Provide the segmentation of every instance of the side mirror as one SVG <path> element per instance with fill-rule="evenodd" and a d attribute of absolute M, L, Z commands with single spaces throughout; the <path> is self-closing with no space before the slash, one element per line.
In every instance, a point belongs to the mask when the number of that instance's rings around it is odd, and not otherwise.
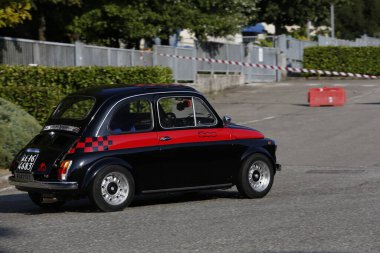
<path fill-rule="evenodd" d="M 224 116 L 223 119 L 223 121 L 224 125 L 228 125 L 231 124 L 232 119 L 230 119 L 232 118 L 228 116 Z"/>

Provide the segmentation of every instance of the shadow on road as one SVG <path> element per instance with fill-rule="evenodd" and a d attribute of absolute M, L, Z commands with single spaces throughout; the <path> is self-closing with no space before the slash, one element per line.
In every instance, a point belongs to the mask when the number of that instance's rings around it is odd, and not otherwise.
<path fill-rule="evenodd" d="M 132 201 L 131 207 L 135 207 L 153 205 L 172 204 L 177 203 L 181 203 L 195 201 L 202 201 L 216 199 L 238 199 L 242 196 L 236 191 L 228 190 L 230 191 L 216 190 L 211 191 L 207 191 L 191 193 L 177 193 L 157 194 L 137 196 L 133 202 Z"/>
<path fill-rule="evenodd" d="M 26 193 L 18 194 L 0 195 L 0 213 L 19 213 L 27 215 L 36 215 L 55 212 L 59 213 L 68 212 L 75 212 L 84 213 L 99 212 L 90 202 L 87 198 L 84 199 L 68 201 L 64 206 L 56 210 L 49 210 L 43 209 L 33 204 Z M 212 191 L 207 191 L 196 193 L 177 193 L 155 194 L 144 195 L 136 196 L 134 200 L 129 208 L 145 206 L 172 204 L 196 201 L 202 201 L 216 199 L 237 199 L 241 198 L 240 194 L 236 191 L 230 191 L 214 190 Z"/>
<path fill-rule="evenodd" d="M 356 103 L 354 104 L 365 105 L 380 105 L 380 102 L 368 102 L 364 103 Z"/>
<path fill-rule="evenodd" d="M 264 251 L 261 253 L 347 253 L 349 252 L 335 251 Z"/>
<path fill-rule="evenodd" d="M 300 104 L 291 104 L 291 105 L 303 107 L 310 107 L 309 104 L 304 104 L 298 103 Z"/>

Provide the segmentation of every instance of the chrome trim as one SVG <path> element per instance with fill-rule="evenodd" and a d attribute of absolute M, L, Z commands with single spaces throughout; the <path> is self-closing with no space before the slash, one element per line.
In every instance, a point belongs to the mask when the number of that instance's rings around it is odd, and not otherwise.
<path fill-rule="evenodd" d="M 204 124 L 198 125 L 196 121 L 196 126 L 199 127 L 197 126 L 204 127 L 209 127 L 216 126 L 218 123 L 218 117 L 216 117 L 212 110 L 210 108 L 204 101 L 204 100 L 198 97 L 195 97 L 195 99 L 200 101 L 200 102 L 208 111 L 209 112 L 210 112 L 214 119 L 214 123 L 209 125 Z M 194 105 L 194 113 L 195 111 L 195 103 Z"/>
<path fill-rule="evenodd" d="M 194 118 L 194 125 L 190 126 L 178 127 L 168 127 L 170 128 L 164 127 L 162 126 L 161 121 L 159 106 L 159 104 L 160 100 L 170 98 L 193 98 L 193 96 L 185 96 L 179 95 L 181 96 L 168 96 L 160 97 L 157 101 L 156 105 L 157 109 L 158 121 L 161 128 L 166 130 L 171 129 L 177 129 L 192 128 L 196 127 L 196 123 Z M 193 114 L 194 112 L 194 107 L 192 107 L 193 109 Z"/>
<path fill-rule="evenodd" d="M 72 132 L 78 133 L 80 132 L 80 128 L 78 127 L 66 125 L 48 125 L 43 128 L 43 131 L 56 130 L 62 130 Z"/>
<path fill-rule="evenodd" d="M 101 194 L 103 198 L 103 200 L 109 204 L 110 205 L 119 205 L 124 203 L 127 199 L 129 195 L 130 191 L 130 186 L 128 180 L 124 174 L 119 172 L 111 172 L 104 177 L 101 183 Z"/>
<path fill-rule="evenodd" d="M 194 100 L 194 96 L 192 96 L 191 99 L 192 99 L 192 103 L 193 115 L 195 126 L 197 126 L 196 116 L 195 107 Z"/>
<path fill-rule="evenodd" d="M 9 184 L 13 185 L 17 187 L 21 187 L 37 189 L 56 190 L 77 190 L 79 187 L 77 182 L 55 182 L 35 181 L 24 181 L 16 179 L 14 176 L 10 176 L 8 179 Z"/>
<path fill-rule="evenodd" d="M 267 163 L 261 160 L 255 160 L 251 165 L 248 171 L 248 182 L 250 186 L 253 190 L 257 192 L 261 192 L 265 191 L 268 187 L 270 183 L 271 179 L 270 174 L 270 169 Z"/>
<path fill-rule="evenodd" d="M 36 148 L 27 148 L 25 152 L 30 153 L 40 153 L 40 150 Z"/>
<path fill-rule="evenodd" d="M 171 137 L 167 136 L 163 137 L 162 137 L 158 140 L 163 141 L 167 141 L 171 140 Z"/>
<path fill-rule="evenodd" d="M 162 97 L 158 99 L 156 105 L 158 114 L 158 118 L 159 124 L 161 128 L 166 130 L 177 129 L 197 128 L 202 127 L 213 127 L 217 126 L 218 122 L 217 118 L 214 114 L 204 102 L 201 98 L 192 96 L 188 96 L 192 99 L 192 106 L 194 117 L 194 124 L 193 126 L 175 127 L 171 127 L 167 128 L 162 126 L 161 122 L 159 106 L 159 102 L 161 99 L 168 98 L 186 98 L 186 96 L 179 95 L 181 96 L 170 96 Z M 196 117 L 194 101 L 196 99 L 198 99 L 203 106 L 213 115 L 214 119 L 214 124 L 210 125 L 198 125 L 196 121 Z"/>
<path fill-rule="evenodd" d="M 227 184 L 209 185 L 203 186 L 187 187 L 177 188 L 173 188 L 154 190 L 150 190 L 142 191 L 142 193 L 158 193 L 162 192 L 179 191 L 184 191 L 199 190 L 214 189 L 229 188 L 233 186 L 233 184 L 229 183 Z"/>
<path fill-rule="evenodd" d="M 117 135 L 122 134 L 132 134 L 148 132 L 152 131 L 155 127 L 154 113 L 154 109 L 152 101 L 148 99 L 144 98 L 140 100 L 145 100 L 149 103 L 151 112 L 151 117 L 152 123 L 150 128 L 145 130 L 133 131 L 135 132 L 129 131 L 118 133 L 117 134 Z M 112 120 L 114 115 L 110 115 L 112 116 L 109 121 L 108 123 L 107 130 L 110 134 L 115 135 L 115 133 L 112 133 L 111 129 L 110 128 L 110 124 Z M 119 108 L 117 108 L 115 112 L 112 114 L 115 114 Z M 104 122 L 103 120 L 102 125 Z M 133 102 L 132 100 L 131 102 Z"/>
<path fill-rule="evenodd" d="M 108 111 L 100 125 L 95 135 L 95 137 L 99 137 L 99 134 L 100 130 L 103 126 L 103 125 L 109 114 L 113 109 L 116 105 L 125 100 L 128 99 L 141 96 L 150 95 L 162 94 L 179 93 L 185 93 L 200 94 L 199 92 L 195 91 L 170 91 L 166 92 L 156 92 L 140 94 L 135 95 L 126 97 L 122 99 L 121 99 L 114 104 Z"/>

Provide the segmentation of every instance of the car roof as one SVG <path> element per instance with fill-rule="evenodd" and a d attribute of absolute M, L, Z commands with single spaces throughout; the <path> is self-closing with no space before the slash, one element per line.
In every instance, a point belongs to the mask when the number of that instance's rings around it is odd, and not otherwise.
<path fill-rule="evenodd" d="M 132 84 L 134 85 L 114 86 L 101 86 L 93 88 L 84 89 L 70 95 L 92 96 L 98 99 L 96 100 L 105 100 L 112 97 L 123 97 L 146 94 L 151 93 L 174 92 L 192 92 L 199 93 L 198 91 L 191 87 L 183 85 L 173 84 Z"/>

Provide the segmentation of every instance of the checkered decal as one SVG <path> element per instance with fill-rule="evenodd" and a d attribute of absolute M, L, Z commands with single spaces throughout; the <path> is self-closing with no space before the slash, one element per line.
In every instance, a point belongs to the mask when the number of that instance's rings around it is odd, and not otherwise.
<path fill-rule="evenodd" d="M 71 154 L 76 153 L 88 153 L 92 152 L 105 151 L 109 150 L 109 148 L 113 143 L 112 139 L 111 141 L 107 136 L 103 137 L 90 137 L 82 138 L 76 143 L 74 147 L 70 149 L 69 153 Z"/>

